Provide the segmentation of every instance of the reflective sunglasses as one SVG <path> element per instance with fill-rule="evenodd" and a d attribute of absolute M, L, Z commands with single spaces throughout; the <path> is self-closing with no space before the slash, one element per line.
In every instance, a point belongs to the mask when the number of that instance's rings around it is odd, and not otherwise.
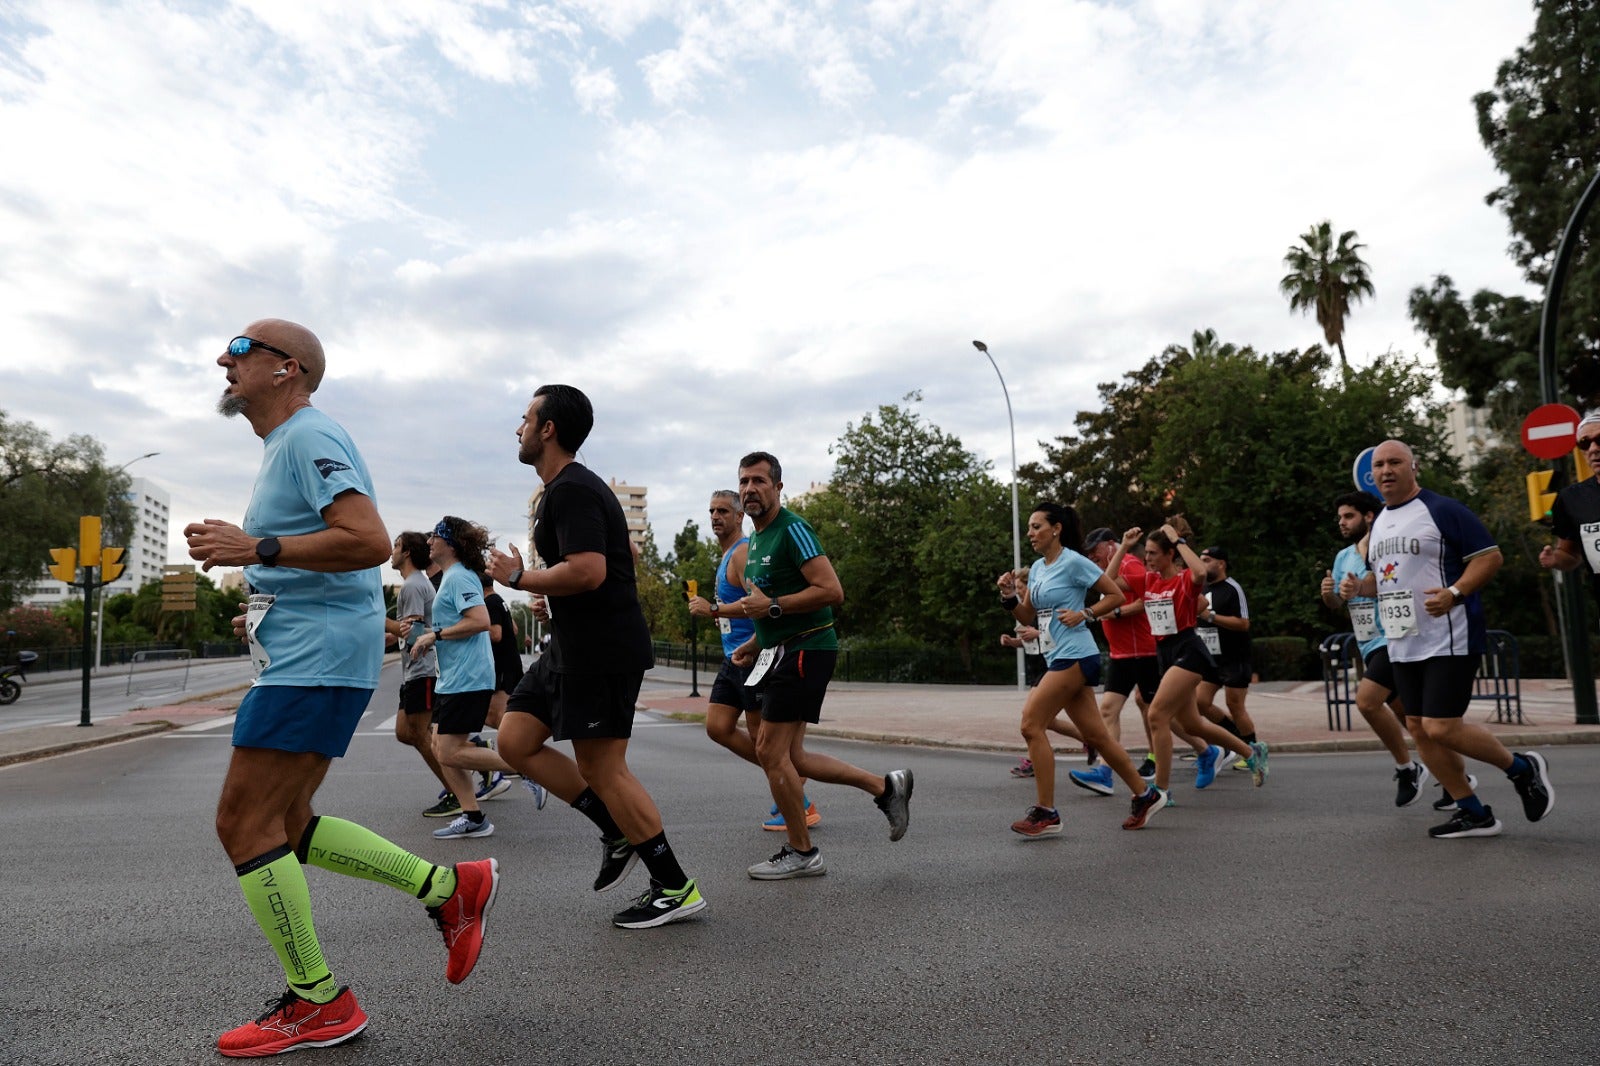
<path fill-rule="evenodd" d="M 1593 445 L 1600 442 L 1600 436 L 1593 436 L 1591 437 L 1584 437 L 1577 439 L 1576 444 L 1578 449 L 1586 451 Z"/>
<path fill-rule="evenodd" d="M 284 359 L 292 359 L 297 358 L 271 345 L 247 336 L 240 335 L 231 340 L 227 348 L 228 354 L 237 357 L 246 356 L 256 349 L 262 349 Z"/>

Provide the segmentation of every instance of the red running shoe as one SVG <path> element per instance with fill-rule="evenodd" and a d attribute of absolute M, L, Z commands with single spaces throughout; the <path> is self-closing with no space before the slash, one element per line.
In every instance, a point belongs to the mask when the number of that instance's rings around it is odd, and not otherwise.
<path fill-rule="evenodd" d="M 427 910 L 441 931 L 448 953 L 446 976 L 450 983 L 459 984 L 469 976 L 477 963 L 482 946 L 486 915 L 494 903 L 498 881 L 498 864 L 496 859 L 489 859 L 455 864 L 458 885 L 453 895 L 443 904 Z"/>
<path fill-rule="evenodd" d="M 352 1038 L 364 1030 L 369 1020 L 348 987 L 342 987 L 334 1000 L 324 1004 L 313 1003 L 288 990 L 278 1001 L 269 1001 L 269 1009 L 257 1019 L 223 1034 L 218 1040 L 218 1052 L 227 1057 L 264 1057 L 302 1049 L 336 1045 Z"/>

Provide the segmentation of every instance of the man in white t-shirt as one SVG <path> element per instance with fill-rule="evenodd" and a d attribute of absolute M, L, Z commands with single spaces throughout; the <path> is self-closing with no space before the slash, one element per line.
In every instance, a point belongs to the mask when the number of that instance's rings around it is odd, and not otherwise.
<path fill-rule="evenodd" d="M 1388 641 L 1395 682 L 1423 762 L 1457 803 L 1452 820 L 1429 830 L 1433 838 L 1454 838 L 1499 835 L 1503 826 L 1475 795 L 1462 759 L 1466 755 L 1503 769 L 1522 798 L 1527 819 L 1538 822 L 1554 805 L 1545 759 L 1537 752 L 1512 753 L 1486 727 L 1465 720 L 1479 658 L 1485 649 L 1485 628 L 1479 590 L 1495 575 L 1504 559 L 1483 523 L 1460 502 L 1419 487 L 1416 460 L 1408 445 L 1389 439 L 1373 450 L 1373 475 L 1386 505 L 1373 521 L 1366 556 L 1370 572 L 1362 578 L 1347 574 L 1339 589 L 1342 597 L 1375 596 L 1379 624 Z"/>

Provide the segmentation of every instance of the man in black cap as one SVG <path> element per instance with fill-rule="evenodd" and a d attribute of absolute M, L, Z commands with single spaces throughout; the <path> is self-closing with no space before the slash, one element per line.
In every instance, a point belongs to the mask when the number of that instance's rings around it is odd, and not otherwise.
<path fill-rule="evenodd" d="M 1229 574 L 1228 554 L 1221 546 L 1204 548 L 1200 555 L 1207 568 L 1209 579 L 1203 590 L 1209 604 L 1198 613 L 1197 632 L 1218 663 L 1218 677 L 1205 679 L 1197 689 L 1196 697 L 1201 713 L 1249 744 L 1257 743 L 1256 728 L 1244 704 L 1252 676 L 1250 624 L 1247 601 L 1242 587 Z M 1214 698 L 1219 688 L 1225 691 L 1226 712 L 1215 705 Z"/>

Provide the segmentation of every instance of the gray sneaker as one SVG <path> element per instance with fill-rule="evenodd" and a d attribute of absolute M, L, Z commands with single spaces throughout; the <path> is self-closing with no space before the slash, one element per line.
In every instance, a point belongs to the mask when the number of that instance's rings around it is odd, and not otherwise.
<path fill-rule="evenodd" d="M 460 839 L 490 836 L 494 831 L 494 825 L 486 817 L 482 822 L 475 824 L 463 813 L 446 826 L 433 832 L 433 836 L 438 839 Z"/>
<path fill-rule="evenodd" d="M 808 857 L 785 844 L 770 860 L 750 866 L 747 871 L 752 880 L 774 880 L 820 876 L 826 874 L 826 867 L 819 850 L 814 848 Z"/>
<path fill-rule="evenodd" d="M 890 771 L 885 777 L 886 790 L 882 796 L 876 798 L 875 802 L 888 818 L 891 828 L 890 841 L 897 841 L 905 835 L 909 824 L 909 802 L 913 789 L 913 773 L 908 769 Z"/>

